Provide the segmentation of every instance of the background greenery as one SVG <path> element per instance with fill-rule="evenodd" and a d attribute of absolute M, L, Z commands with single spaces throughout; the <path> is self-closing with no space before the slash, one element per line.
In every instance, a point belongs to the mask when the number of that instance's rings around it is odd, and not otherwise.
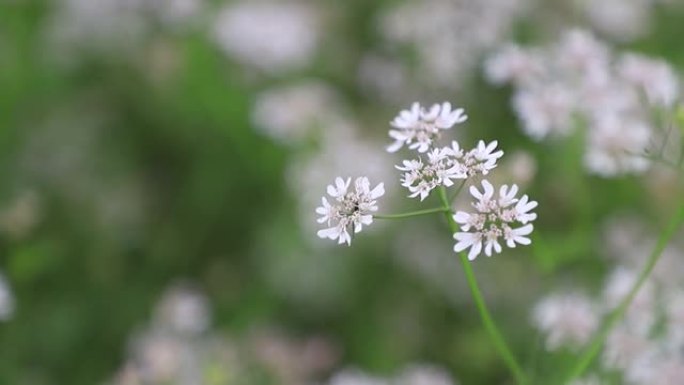
<path fill-rule="evenodd" d="M 458 292 L 451 298 L 392 257 L 400 228 L 421 227 L 446 239 L 435 249 L 451 257 L 449 233 L 439 220 L 388 224 L 376 233 L 355 239 L 353 248 L 313 247 L 299 224 L 298 202 L 287 187 L 286 165 L 295 158 L 293 151 L 256 132 L 249 119 L 255 92 L 269 84 L 255 86 L 245 79 L 244 69 L 217 50 L 202 30 L 178 34 L 157 31 L 146 47 L 132 56 L 80 53 L 75 66 L 58 66 L 48 58 L 43 45 L 44 25 L 54 5 L 48 2 L 6 1 L 0 4 L 0 202 L 6 213 L 28 193 L 34 219 L 25 226 L 10 219 L 0 238 L 0 268 L 9 280 L 18 305 L 12 319 L 0 324 L 0 384 L 96 384 L 109 379 L 125 359 L 130 332 L 148 320 L 151 309 L 165 288 L 179 278 L 194 281 L 211 301 L 215 328 L 239 337 L 257 325 L 276 325 L 296 336 L 323 334 L 333 341 L 341 353 L 339 366 L 354 365 L 376 373 L 390 373 L 410 362 L 429 362 L 445 366 L 465 384 L 504 384 L 508 376 L 480 325 L 457 266 L 451 273 Z M 675 195 L 654 191 L 639 178 L 602 179 L 586 175 L 582 168 L 579 140 L 537 145 L 521 134 L 509 107 L 510 90 L 490 88 L 476 71 L 461 94 L 441 94 L 441 99 L 459 101 L 471 115 L 468 137 L 498 140 L 507 152 L 523 148 L 535 158 L 539 170 L 526 192 L 539 201 L 538 233 L 531 248 L 476 261 L 475 268 L 498 321 L 523 362 L 544 375 L 554 373 L 567 362 L 567 355 L 542 356 L 540 339 L 528 324 L 530 306 L 550 288 L 568 285 L 597 287 L 609 264 L 601 255 L 601 224 L 614 213 L 637 213 L 656 233 Z M 358 0 L 326 5 L 338 16 L 332 30 L 337 46 L 324 47 L 310 72 L 291 76 L 315 76 L 337 86 L 370 136 L 384 140 L 388 121 L 402 106 L 384 106 L 358 90 L 353 66 L 367 47 L 376 44 L 371 15 L 384 4 Z M 658 12 L 652 33 L 627 47 L 662 56 L 681 68 L 684 64 L 682 12 Z M 289 269 L 307 269 L 332 258 L 337 267 L 320 270 L 335 288 L 330 295 L 293 298 L 270 278 Z M 533 41 L 541 37 L 533 20 L 517 27 L 518 39 Z M 156 67 L 156 55 L 169 51 L 175 56 L 172 68 Z M 388 183 L 388 188 L 398 190 L 398 183 Z"/>

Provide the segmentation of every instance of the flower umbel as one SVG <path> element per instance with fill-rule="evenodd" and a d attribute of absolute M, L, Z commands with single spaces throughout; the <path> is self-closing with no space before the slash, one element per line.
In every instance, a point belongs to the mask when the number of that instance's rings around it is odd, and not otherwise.
<path fill-rule="evenodd" d="M 415 101 L 412 105 L 410 110 L 402 110 L 393 120 L 390 124 L 396 129 L 389 130 L 389 136 L 396 141 L 386 149 L 389 152 L 396 152 L 405 145 L 410 149 L 423 153 L 428 151 L 432 146 L 433 142 L 440 137 L 440 131 L 448 129 L 459 123 L 466 122 L 467 116 L 462 108 L 452 110 L 451 104 L 447 102 L 432 105 L 429 110 L 421 107 L 419 103 Z"/>
<path fill-rule="evenodd" d="M 425 199 L 433 189 L 442 185 L 448 187 L 453 185 L 452 179 L 464 179 L 465 175 L 460 170 L 459 165 L 454 162 L 450 148 L 434 149 L 427 154 L 428 162 L 424 163 L 422 159 L 406 160 L 403 161 L 403 166 L 396 166 L 397 169 L 405 172 L 401 180 L 402 186 L 407 187 L 410 192 L 409 197 L 413 197 L 420 196 L 421 201 Z"/>
<path fill-rule="evenodd" d="M 519 199 L 515 197 L 518 191 L 517 185 L 510 186 L 506 185 L 501 186 L 498 196 L 495 196 L 495 188 L 486 180 L 482 180 L 483 192 L 479 191 L 475 186 L 470 186 L 470 194 L 478 200 L 471 205 L 476 209 L 477 213 L 469 213 L 459 210 L 453 217 L 463 231 L 455 233 L 453 238 L 457 241 L 454 248 L 457 253 L 469 248 L 468 259 L 473 260 L 481 253 L 484 245 L 484 251 L 487 256 L 492 256 L 492 251 L 499 253 L 503 250 L 498 238 L 502 237 L 508 247 L 513 248 L 518 244 L 527 245 L 532 242 L 527 236 L 532 232 L 533 226 L 530 222 L 536 219 L 536 214 L 529 212 L 537 206 L 537 201 L 530 201 L 526 194 Z M 523 224 L 523 226 L 514 228 L 515 223 Z"/>
<path fill-rule="evenodd" d="M 454 184 L 452 179 L 465 179 L 477 175 L 486 175 L 497 166 L 497 161 L 503 154 L 503 150 L 495 151 L 498 142 L 494 141 L 486 145 L 483 141 L 479 142 L 477 147 L 466 152 L 462 150 L 457 142 L 453 141 L 451 147 L 446 147 L 430 150 L 427 154 L 428 162 L 424 163 L 422 159 L 404 160 L 401 166 L 396 166 L 397 169 L 404 172 L 401 182 L 410 192 L 409 197 L 415 197 L 420 196 L 421 201 L 428 197 L 431 191 L 440 186 L 450 187 Z"/>
<path fill-rule="evenodd" d="M 385 194 L 383 182 L 371 190 L 369 181 L 367 177 L 359 177 L 355 179 L 354 184 L 350 189 L 351 178 L 344 179 L 337 177 L 334 185 L 329 185 L 326 192 L 333 198 L 331 204 L 326 197 L 322 197 L 322 205 L 316 209 L 316 213 L 322 216 L 318 219 L 318 223 L 325 223 L 330 227 L 318 231 L 317 235 L 321 238 L 327 238 L 333 240 L 338 239 L 340 244 L 344 243 L 351 244 L 352 237 L 348 228 L 353 227 L 354 233 L 360 232 L 364 225 L 370 225 L 373 221 L 372 213 L 378 210 L 376 199 Z"/>

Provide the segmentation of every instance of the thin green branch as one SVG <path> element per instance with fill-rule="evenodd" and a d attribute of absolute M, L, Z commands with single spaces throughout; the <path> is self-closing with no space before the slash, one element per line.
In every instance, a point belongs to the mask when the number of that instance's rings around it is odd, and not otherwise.
<path fill-rule="evenodd" d="M 450 209 L 442 207 L 436 207 L 438 208 L 433 208 L 404 213 L 390 214 L 383 214 L 373 215 L 373 219 L 399 219 L 412 217 L 432 214 L 437 213 L 441 213 L 450 211 Z"/>
<path fill-rule="evenodd" d="M 620 302 L 619 306 L 607 316 L 600 330 L 592 340 L 588 347 L 582 354 L 567 376 L 567 382 L 579 377 L 584 373 L 601 349 L 605 340 L 612 329 L 622 318 L 639 291 L 650 275 L 660 258 L 664 250 L 671 239 L 684 221 L 684 201 L 682 201 L 665 229 L 661 234 L 654 249 L 648 259 L 636 282 L 624 299 Z"/>
<path fill-rule="evenodd" d="M 481 318 L 482 322 L 492 341 L 497 351 L 512 374 L 517 384 L 522 385 L 528 384 L 527 378 L 522 368 L 515 358 L 512 352 L 505 341 L 501 333 L 492 318 L 480 289 L 475 275 L 470 262 L 465 253 L 459 253 L 459 257 L 474 301 Z M 458 224 L 454 221 L 453 216 L 449 213 L 444 213 L 450 230 L 453 234 L 459 230 Z M 446 209 L 450 209 L 450 205 L 445 188 L 440 186 L 440 198 Z"/>

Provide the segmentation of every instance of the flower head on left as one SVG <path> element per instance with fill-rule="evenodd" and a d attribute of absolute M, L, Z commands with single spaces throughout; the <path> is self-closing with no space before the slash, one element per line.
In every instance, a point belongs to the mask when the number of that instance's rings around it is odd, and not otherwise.
<path fill-rule="evenodd" d="M 385 194 L 383 182 L 371 189 L 368 177 L 357 177 L 351 186 L 352 178 L 345 179 L 337 177 L 334 184 L 327 187 L 327 194 L 333 199 L 329 201 L 326 197 L 322 197 L 322 205 L 316 209 L 316 213 L 322 216 L 317 220 L 321 224 L 325 223 L 328 227 L 318 231 L 317 235 L 321 238 L 327 238 L 333 240 L 338 239 L 339 244 L 351 244 L 352 236 L 349 230 L 353 228 L 354 233 L 360 232 L 364 225 L 370 225 L 373 221 L 372 213 L 378 211 L 377 199 Z"/>

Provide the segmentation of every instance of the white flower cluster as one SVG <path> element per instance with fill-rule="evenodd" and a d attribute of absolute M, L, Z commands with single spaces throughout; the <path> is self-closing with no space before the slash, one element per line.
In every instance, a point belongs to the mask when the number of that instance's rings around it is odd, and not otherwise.
<path fill-rule="evenodd" d="M 621 371 L 625 385 L 677 384 L 684 376 L 684 357 L 681 353 L 684 349 L 684 286 L 681 281 L 681 275 L 684 270 L 684 252 L 676 245 L 665 250 L 654 274 L 644 284 L 628 308 L 623 319 L 608 334 L 600 362 L 602 368 L 596 374 L 612 371 Z M 645 238 L 641 228 L 627 228 L 625 220 L 612 225 L 610 237 L 606 242 L 611 253 L 619 253 L 624 262 L 608 275 L 601 295 L 595 299 L 572 292 L 565 294 L 554 294 L 544 299 L 535 307 L 532 319 L 535 326 L 547 335 L 546 346 L 550 351 L 565 347 L 576 349 L 587 343 L 598 329 L 600 317 L 605 316 L 618 307 L 638 279 L 638 271 L 645 257 L 655 245 Z"/>
<path fill-rule="evenodd" d="M 389 379 L 372 376 L 356 369 L 346 369 L 335 374 L 331 378 L 328 383 L 330 385 L 455 385 L 457 384 L 445 370 L 431 365 L 420 364 L 410 366 L 405 369 L 395 377 Z"/>
<path fill-rule="evenodd" d="M 452 217 L 460 225 L 462 231 L 454 234 L 454 238 L 457 242 L 453 248 L 457 253 L 469 248 L 468 260 L 473 260 L 484 250 L 485 255 L 492 256 L 492 251 L 499 253 L 503 250 L 499 240 L 503 239 L 508 247 L 515 248 L 517 244 L 528 245 L 532 242 L 527 236 L 532 232 L 533 226 L 530 222 L 536 219 L 537 214 L 529 212 L 538 205 L 536 201 L 530 201 L 526 194 L 519 198 L 515 198 L 519 188 L 514 183 L 509 190 L 509 185 L 502 185 L 496 197 L 493 185 L 486 180 L 482 180 L 483 192 L 479 191 L 475 186 L 470 186 L 470 194 L 478 200 L 472 205 L 476 212 L 471 214 L 460 210 Z M 517 223 L 523 226 L 514 228 Z"/>
<path fill-rule="evenodd" d="M 486 143 L 480 139 L 476 147 L 466 151 L 456 141 L 452 141 L 451 146 L 437 147 L 441 132 L 467 120 L 462 108 L 453 109 L 450 103 L 435 104 L 426 109 L 415 101 L 409 110 L 402 110 L 392 121 L 389 136 L 396 141 L 387 148 L 387 152 L 395 152 L 405 146 L 420 153 L 426 153 L 426 161 L 420 156 L 416 159 L 404 160 L 396 168 L 402 172 L 401 185 L 408 188 L 410 198 L 419 197 L 422 202 L 438 187 L 452 187 L 455 180 L 462 180 L 462 187 L 469 178 L 488 175 L 497 165 L 498 160 L 503 156 L 503 150 L 497 150 L 497 141 Z M 527 195 L 517 198 L 518 185 L 502 185 L 498 196 L 494 198 L 494 187 L 489 181 L 483 180 L 483 194 L 471 185 L 470 192 L 478 201 L 472 205 L 478 211 L 472 214 L 459 210 L 453 220 L 460 225 L 462 230 L 453 235 L 457 241 L 453 249 L 458 253 L 469 248 L 468 259 L 473 260 L 483 251 L 487 256 L 503 251 L 499 239 L 513 249 L 518 244 L 527 245 L 532 242 L 527 236 L 532 232 L 533 226 L 530 222 L 536 219 L 536 214 L 531 212 L 537 205 L 537 201 L 530 201 Z M 354 191 L 349 191 L 351 179 L 336 178 L 335 185 L 328 186 L 328 194 L 336 200 L 331 205 L 325 197 L 316 211 L 320 216 L 319 223 L 327 223 L 328 228 L 318 231 L 320 238 L 338 239 L 340 244 L 351 242 L 350 227 L 357 233 L 362 230 L 362 226 L 372 224 L 373 212 L 377 211 L 376 199 L 384 194 L 383 183 L 371 191 L 367 177 L 361 177 L 356 179 Z"/>
<path fill-rule="evenodd" d="M 470 177 L 478 175 L 486 175 L 497 166 L 497 160 L 503 155 L 503 151 L 494 151 L 497 145 L 496 141 L 486 144 L 481 140 L 475 148 L 465 152 L 461 149 L 458 143 L 454 141 L 451 147 L 436 148 L 429 151 L 427 155 L 428 162 L 424 163 L 421 158 L 410 160 L 404 160 L 402 166 L 396 166 L 397 169 L 404 172 L 401 182 L 411 193 L 409 197 L 420 196 L 421 201 L 425 199 L 431 191 L 440 186 L 450 187 L 454 184 L 452 179 L 460 179 L 464 180 Z"/>
<path fill-rule="evenodd" d="M 419 103 L 415 101 L 409 110 L 403 110 L 394 119 L 390 124 L 396 129 L 389 130 L 389 136 L 396 141 L 386 149 L 390 152 L 396 152 L 406 144 L 409 149 L 413 149 L 423 153 L 432 147 L 434 141 L 440 138 L 440 132 L 451 128 L 456 124 L 462 123 L 468 119 L 462 108 L 452 110 L 450 102 L 445 102 L 441 105 L 435 104 L 428 109 L 421 107 Z"/>
<path fill-rule="evenodd" d="M 485 71 L 488 79 L 495 84 L 512 83 L 514 87 L 513 107 L 521 122 L 525 133 L 537 141 L 550 136 L 566 136 L 572 134 L 579 127 L 586 127 L 586 138 L 585 165 L 590 172 L 603 176 L 610 176 L 644 171 L 650 165 L 644 155 L 656 133 L 651 124 L 653 110 L 666 110 L 672 108 L 679 96 L 679 84 L 677 76 L 667 63 L 638 54 L 630 53 L 619 55 L 613 54 L 608 47 L 586 31 L 572 30 L 565 33 L 558 44 L 543 48 L 524 48 L 514 45 L 503 48 L 485 63 Z"/>
<path fill-rule="evenodd" d="M 334 199 L 332 204 L 323 196 L 322 205 L 316 209 L 316 213 L 321 215 L 317 222 L 327 224 L 328 228 L 318 231 L 317 235 L 322 238 L 327 238 L 332 240 L 339 239 L 340 244 L 344 243 L 351 244 L 352 237 L 349 231 L 352 227 L 354 233 L 360 232 L 364 225 L 370 225 L 373 221 L 372 213 L 378 210 L 377 201 L 385 192 L 383 183 L 378 184 L 375 188 L 371 189 L 369 180 L 365 177 L 356 178 L 352 189 L 350 189 L 351 178 L 344 180 L 338 176 L 335 181 L 335 185 L 329 185 L 326 192 Z"/>

